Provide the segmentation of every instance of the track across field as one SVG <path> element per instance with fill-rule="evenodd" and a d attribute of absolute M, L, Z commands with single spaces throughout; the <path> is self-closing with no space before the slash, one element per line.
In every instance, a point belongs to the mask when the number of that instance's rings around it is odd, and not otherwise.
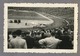
<path fill-rule="evenodd" d="M 17 24 L 18 23 L 7 23 L 9 24 L 8 27 L 11 28 L 29 28 L 35 26 L 39 24 L 50 24 L 54 22 L 53 20 L 37 12 L 33 11 L 24 11 L 26 12 L 22 11 L 9 11 L 8 19 L 10 20 L 14 20 L 12 21 L 17 20 L 21 20 L 21 23 Z M 27 23 L 26 27 L 25 24 L 25 23 Z"/>
<path fill-rule="evenodd" d="M 32 11 L 10 11 L 8 17 L 9 21 L 11 19 L 18 19 L 23 20 L 22 23 L 18 24 L 12 23 L 8 23 L 8 27 L 9 31 L 13 31 L 19 29 L 23 30 L 24 31 L 25 31 L 30 28 L 38 24 L 50 24 L 51 22 L 51 25 L 47 25 L 49 26 L 45 28 L 53 28 L 65 26 L 67 24 L 66 20 L 63 19 L 59 17 L 45 13 L 43 11 L 43 13 Z M 28 23 L 30 24 L 26 26 L 25 25 L 26 21 Z"/>

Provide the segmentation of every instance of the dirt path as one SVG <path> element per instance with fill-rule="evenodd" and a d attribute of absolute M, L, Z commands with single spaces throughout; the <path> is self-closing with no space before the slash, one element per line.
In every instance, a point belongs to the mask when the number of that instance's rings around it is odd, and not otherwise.
<path fill-rule="evenodd" d="M 45 13 L 40 13 L 46 16 L 54 21 L 54 23 L 52 23 L 52 24 L 47 27 L 49 28 L 53 28 L 66 26 L 69 22 L 67 20 L 63 19 L 60 17 L 59 17 Z"/>
<path fill-rule="evenodd" d="M 37 14 L 50 21 L 50 24 L 55 22 L 53 21 L 55 20 L 53 20 L 48 17 L 47 17 L 44 15 L 37 12 L 34 12 Z"/>

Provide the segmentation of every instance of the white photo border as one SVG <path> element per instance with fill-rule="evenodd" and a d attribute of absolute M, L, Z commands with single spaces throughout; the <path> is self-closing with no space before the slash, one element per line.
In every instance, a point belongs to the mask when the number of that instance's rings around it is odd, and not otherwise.
<path fill-rule="evenodd" d="M 51 3 L 4 3 L 4 35 L 3 33 L 4 39 L 4 52 L 15 53 L 15 52 L 20 53 L 77 53 L 77 49 L 78 43 L 77 44 L 78 39 L 77 41 L 78 35 L 78 4 L 76 3 L 53 3 L 55 4 Z M 62 7 L 60 8 L 65 7 L 74 7 L 74 48 L 72 49 L 8 49 L 7 46 L 8 42 L 7 44 L 7 39 L 8 25 L 8 14 L 7 16 L 8 12 L 8 8 L 9 6 L 14 7 Z"/>

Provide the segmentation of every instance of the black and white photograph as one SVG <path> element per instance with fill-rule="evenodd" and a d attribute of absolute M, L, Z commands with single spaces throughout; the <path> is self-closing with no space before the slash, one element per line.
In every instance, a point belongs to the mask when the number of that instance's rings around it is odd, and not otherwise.
<path fill-rule="evenodd" d="M 4 6 L 4 52 L 23 52 L 40 53 L 76 53 L 77 51 L 77 41 L 78 25 L 78 9 L 77 4 L 55 4 L 39 3 L 5 3 Z"/>

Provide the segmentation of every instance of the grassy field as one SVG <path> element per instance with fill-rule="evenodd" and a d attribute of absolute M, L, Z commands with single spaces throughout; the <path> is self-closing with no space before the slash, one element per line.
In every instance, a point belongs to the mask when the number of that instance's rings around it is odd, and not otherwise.
<path fill-rule="evenodd" d="M 74 25 L 74 8 L 31 8 L 33 7 L 29 8 L 16 8 L 18 7 L 12 8 L 10 7 L 9 9 L 21 10 L 26 11 L 34 11 L 42 14 L 46 16 L 47 17 L 48 17 L 54 21 L 54 23 L 50 25 L 48 25 L 45 29 L 55 28 L 58 27 L 62 27 L 67 25 L 67 21 L 66 23 L 67 20 L 71 25 Z M 41 16 L 35 14 L 34 16 L 34 13 L 28 14 L 25 13 L 27 12 L 21 13 L 23 12 L 17 13 L 16 11 L 16 14 L 12 12 L 8 12 L 9 15 L 7 16 L 12 15 L 9 13 L 13 13 L 14 16 L 12 16 L 14 20 L 15 17 L 18 19 L 22 18 L 29 20 L 41 20 L 42 18 L 43 17 L 39 17 Z M 29 28 L 20 28 L 21 30 L 25 31 Z M 9 28 L 9 32 L 11 30 L 17 30 L 17 28 L 13 29 L 14 28 Z M 37 16 L 36 18 L 34 17 Z M 10 16 L 9 19 L 11 18 Z M 30 27 L 29 29 L 31 29 Z M 23 15 L 25 16 L 22 16 Z M 18 17 L 19 18 L 17 18 L 17 17 Z M 26 18 L 26 17 L 27 17 L 28 18 Z M 30 17 L 32 18 L 29 18 Z M 43 19 L 43 20 L 44 20 L 45 19 Z"/>
<path fill-rule="evenodd" d="M 8 14 L 8 19 L 15 19 L 28 20 L 48 20 L 46 19 L 41 16 L 37 14 L 33 11 L 24 11 L 26 12 L 20 11 L 16 11 L 12 10 L 14 11 L 9 11 Z"/>
<path fill-rule="evenodd" d="M 55 7 L 51 8 L 45 7 L 46 8 L 42 7 L 11 7 L 7 8 L 10 10 L 11 9 L 20 10 L 31 11 L 42 12 L 52 15 L 59 17 L 58 16 L 69 21 L 74 21 L 74 8 L 73 7 L 69 8 L 71 7 L 67 7 L 59 8 L 60 7 L 54 8 Z M 73 22 L 69 22 L 72 23 L 73 25 Z M 23 13 L 23 14 L 27 15 L 24 13 Z M 9 11 L 9 13 L 10 13 L 10 12 Z"/>

